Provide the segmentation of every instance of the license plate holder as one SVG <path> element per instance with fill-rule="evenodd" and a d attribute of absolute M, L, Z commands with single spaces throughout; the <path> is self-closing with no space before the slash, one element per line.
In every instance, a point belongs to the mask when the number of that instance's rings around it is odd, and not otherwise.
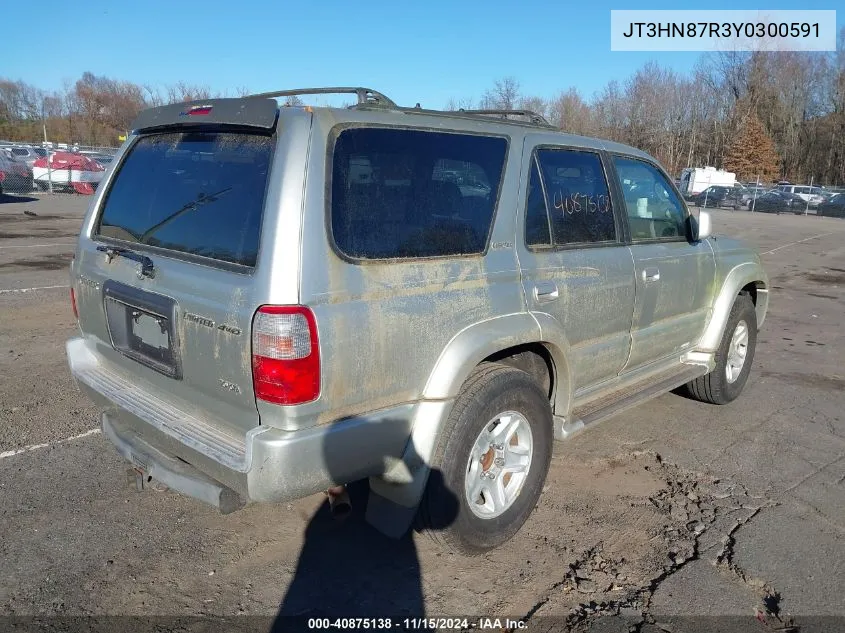
<path fill-rule="evenodd" d="M 176 379 L 182 378 L 178 352 L 178 343 L 173 325 L 177 306 L 173 299 L 141 290 L 110 280 L 104 284 L 104 304 L 108 328 L 113 348 L 126 356 L 163 374 Z"/>

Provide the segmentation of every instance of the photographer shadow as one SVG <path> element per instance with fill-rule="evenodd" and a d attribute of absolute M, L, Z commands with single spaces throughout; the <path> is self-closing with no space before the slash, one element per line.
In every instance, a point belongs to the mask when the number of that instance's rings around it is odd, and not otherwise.
<path fill-rule="evenodd" d="M 366 522 L 365 513 L 370 492 L 367 479 L 347 485 L 351 509 L 339 519 L 333 511 L 327 497 L 311 518 L 306 528 L 304 541 L 295 572 L 280 607 L 272 628 L 273 633 L 307 630 L 307 618 L 392 618 L 394 623 L 406 617 L 424 617 L 425 609 L 420 566 L 412 529 L 405 530 L 400 538 L 388 537 Z M 446 529 L 457 517 L 459 503 L 457 497 L 448 492 L 441 508 L 439 524 L 427 526 L 431 530 Z M 444 491 L 442 472 L 431 468 L 428 481 Z M 328 456 L 336 453 L 323 448 L 330 474 L 333 466 Z"/>

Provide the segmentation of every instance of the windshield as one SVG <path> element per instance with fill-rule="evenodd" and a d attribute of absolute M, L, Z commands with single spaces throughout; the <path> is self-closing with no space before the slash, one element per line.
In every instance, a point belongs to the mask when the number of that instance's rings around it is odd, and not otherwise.
<path fill-rule="evenodd" d="M 104 203 L 96 233 L 104 237 L 153 246 L 190 254 L 253 267 L 256 262 L 265 188 L 272 150 L 272 138 L 264 135 L 209 132 L 178 132 L 145 136 L 135 143 L 121 165 Z"/>

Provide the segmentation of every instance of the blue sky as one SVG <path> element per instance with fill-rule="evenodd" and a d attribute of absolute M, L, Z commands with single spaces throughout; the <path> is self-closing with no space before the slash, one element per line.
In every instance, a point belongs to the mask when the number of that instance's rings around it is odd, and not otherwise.
<path fill-rule="evenodd" d="M 623 80 L 649 59 L 687 74 L 693 67 L 700 53 L 648 53 L 610 52 L 610 8 L 631 8 L 598 1 L 567 3 L 554 0 L 490 1 L 448 0 L 367 0 L 363 2 L 262 0 L 189 0 L 126 2 L 122 0 L 40 0 L 40 15 L 29 2 L 8 3 L 3 10 L 5 52 L 0 63 L 0 76 L 21 79 L 44 89 L 57 89 L 85 71 L 149 85 L 160 85 L 182 81 L 230 91 L 241 85 L 255 92 L 294 87 L 337 85 L 363 85 L 383 91 L 399 103 L 411 105 L 421 100 L 423 107 L 443 107 L 450 97 L 479 97 L 500 77 L 515 76 L 525 94 L 550 97 L 573 85 L 587 98 L 612 79 Z M 687 9 L 833 9 L 836 3 L 766 1 L 764 5 L 745 5 L 709 0 Z M 637 3 L 638 9 L 678 9 L 678 1 Z M 39 32 L 55 32 L 45 54 L 38 54 Z M 842 27 L 845 11 L 838 11 L 837 20 Z M 45 24 L 63 27 L 44 29 Z"/>

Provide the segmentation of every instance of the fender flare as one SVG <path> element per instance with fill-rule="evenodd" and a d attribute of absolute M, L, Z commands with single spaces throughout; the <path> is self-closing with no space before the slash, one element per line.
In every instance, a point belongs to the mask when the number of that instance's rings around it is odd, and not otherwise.
<path fill-rule="evenodd" d="M 502 350 L 519 345 L 538 342 L 540 338 L 540 329 L 536 320 L 528 311 L 495 317 L 471 324 L 455 334 L 445 347 L 436 361 L 423 390 L 422 398 L 426 400 L 453 398 L 457 396 L 462 385 L 476 366 L 487 357 Z"/>
<path fill-rule="evenodd" d="M 402 459 L 393 463 L 381 477 L 371 478 L 371 487 L 384 497 L 405 507 L 415 504 L 421 496 L 431 463 L 454 400 L 460 392 L 461 387 L 478 364 L 491 355 L 517 345 L 543 343 L 552 357 L 555 389 L 555 401 L 568 405 L 570 394 L 570 374 L 565 352 L 568 347 L 558 327 L 550 328 L 549 323 L 557 323 L 549 316 L 546 327 L 552 334 L 551 341 L 542 337 L 542 328 L 536 317 L 527 311 L 496 317 L 470 325 L 456 334 L 444 348 L 430 374 L 413 419 L 408 445 Z"/>
<path fill-rule="evenodd" d="M 719 294 L 712 307 L 712 314 L 696 349 L 705 352 L 714 352 L 718 350 L 734 302 L 742 288 L 751 283 L 758 283 L 756 308 L 758 329 L 763 324 L 768 308 L 768 277 L 759 263 L 746 262 L 735 267 L 726 276 Z"/>

